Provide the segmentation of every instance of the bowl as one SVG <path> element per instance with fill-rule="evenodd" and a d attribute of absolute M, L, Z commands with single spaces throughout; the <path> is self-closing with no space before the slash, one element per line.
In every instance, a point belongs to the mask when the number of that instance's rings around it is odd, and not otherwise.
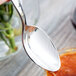
<path fill-rule="evenodd" d="M 59 49 L 59 53 L 62 57 L 63 56 L 66 54 L 71 54 L 76 53 L 76 48 L 66 48 L 68 49 L 64 48 L 60 50 Z M 50 76 L 55 76 L 57 75 L 53 72 L 50 72 Z M 46 73 L 45 76 L 49 76 L 49 71 L 45 70 Z M 65 65 L 66 65 L 66 64 L 65 63 Z"/>
<path fill-rule="evenodd" d="M 3 8 L 10 9 L 12 10 L 9 10 L 13 12 L 9 15 L 8 16 L 7 12 L 8 13 L 10 12 L 8 11 L 6 12 L 5 10 L 6 14 L 5 14 L 2 14 L 2 15 L 4 18 L 1 17 L 1 15 L 0 15 L 0 19 L 3 20 L 4 20 L 4 22 L 0 21 L 0 61 L 4 60 L 5 59 L 9 58 L 15 55 L 21 50 L 22 46 L 22 39 L 21 41 L 22 37 L 22 34 L 21 36 L 22 32 L 22 27 L 21 20 L 17 12 L 14 7 L 11 3 L 12 2 L 8 2 L 8 4 L 6 3 L 0 6 L 1 7 L 3 7 L 5 4 L 7 7 L 8 8 L 5 7 Z M 8 18 L 8 17 L 10 16 L 11 17 L 9 21 Z M 2 9 L 0 7 L 1 10 L 0 11 L 4 9 Z M 11 8 L 10 6 L 11 4 Z M 11 15 L 12 14 L 12 17 Z"/>

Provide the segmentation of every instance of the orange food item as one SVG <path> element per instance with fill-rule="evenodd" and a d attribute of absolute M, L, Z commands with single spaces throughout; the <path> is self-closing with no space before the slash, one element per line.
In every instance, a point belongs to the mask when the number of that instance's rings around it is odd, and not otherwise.
<path fill-rule="evenodd" d="M 61 54 L 60 57 L 61 63 L 61 67 L 57 72 L 53 72 L 47 71 L 47 76 L 76 76 L 76 52 L 68 52 L 70 53 Z"/>
<path fill-rule="evenodd" d="M 30 32 L 34 31 L 36 28 L 37 27 L 30 26 L 26 26 L 25 29 L 26 32 L 28 30 Z"/>
<path fill-rule="evenodd" d="M 9 0 L 0 0 L 0 5 L 6 2 L 11 1 Z"/>

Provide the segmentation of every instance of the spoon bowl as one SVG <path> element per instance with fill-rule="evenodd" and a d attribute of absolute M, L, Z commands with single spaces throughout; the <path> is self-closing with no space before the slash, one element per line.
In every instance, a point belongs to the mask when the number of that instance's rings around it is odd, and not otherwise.
<path fill-rule="evenodd" d="M 57 50 L 54 46 L 51 40 L 47 34 L 40 28 L 36 26 L 28 26 L 28 28 L 26 32 L 27 33 L 23 35 L 27 35 L 23 37 L 25 37 L 23 43 L 24 41 L 24 45 L 26 49 L 27 53 L 34 62 L 43 68 L 51 71 L 57 71 L 60 67 L 60 61 L 59 56 Z"/>

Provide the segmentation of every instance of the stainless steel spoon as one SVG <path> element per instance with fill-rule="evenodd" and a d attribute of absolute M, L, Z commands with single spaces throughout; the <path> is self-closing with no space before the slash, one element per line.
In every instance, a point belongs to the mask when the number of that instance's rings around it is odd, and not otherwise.
<path fill-rule="evenodd" d="M 60 67 L 61 63 L 60 65 L 60 60 L 59 55 L 57 50 L 54 46 L 48 35 L 40 28 L 36 26 L 27 26 L 25 16 L 23 10 L 19 1 L 15 0 L 11 0 L 14 6 L 19 14 L 20 18 L 21 18 L 23 31 L 22 30 L 22 40 L 23 46 L 28 55 L 36 64 L 45 69 L 51 71 L 57 71 Z M 24 35 L 25 37 L 25 39 L 23 39 Z M 24 19 L 23 17 L 24 15 Z"/>

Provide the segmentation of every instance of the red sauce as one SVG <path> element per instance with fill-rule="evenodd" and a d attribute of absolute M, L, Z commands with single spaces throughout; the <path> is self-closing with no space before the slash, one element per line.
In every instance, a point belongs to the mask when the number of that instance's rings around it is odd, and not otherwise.
<path fill-rule="evenodd" d="M 53 73 L 49 71 L 47 71 L 47 76 L 55 76 L 53 75 L 58 76 L 76 76 L 76 52 L 69 52 L 71 53 L 67 53 L 60 55 L 61 64 L 61 68 L 56 72 Z"/>

